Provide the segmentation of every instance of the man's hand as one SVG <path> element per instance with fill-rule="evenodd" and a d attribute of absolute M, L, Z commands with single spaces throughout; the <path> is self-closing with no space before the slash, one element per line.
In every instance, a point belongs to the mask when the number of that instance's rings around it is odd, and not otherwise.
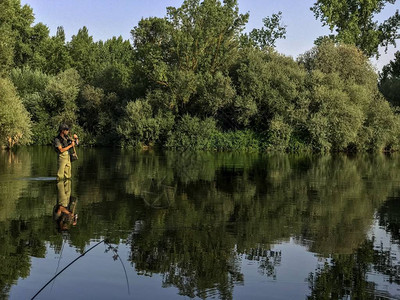
<path fill-rule="evenodd" d="M 71 147 L 74 147 L 75 146 L 75 142 L 74 139 L 71 143 Z"/>

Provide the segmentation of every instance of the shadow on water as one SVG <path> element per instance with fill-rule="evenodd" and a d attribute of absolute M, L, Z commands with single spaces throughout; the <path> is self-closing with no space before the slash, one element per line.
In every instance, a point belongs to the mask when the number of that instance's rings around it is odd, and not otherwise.
<path fill-rule="evenodd" d="M 129 262 L 138 275 L 162 274 L 162 287 L 175 287 L 181 295 L 200 298 L 215 297 L 230 299 L 234 297 L 236 286 L 247 286 L 242 264 L 243 260 L 257 262 L 260 274 L 272 280 L 281 280 L 276 271 L 285 261 L 285 252 L 273 250 L 273 245 L 292 241 L 328 263 L 309 266 L 312 271 L 306 279 L 309 286 L 308 293 L 298 298 L 322 299 L 347 297 L 369 299 L 383 294 L 370 278 L 371 271 L 379 274 L 391 283 L 400 284 L 397 261 L 392 259 L 395 250 L 377 246 L 377 238 L 369 233 L 376 222 L 392 239 L 392 243 L 398 247 L 400 221 L 398 204 L 400 175 L 398 170 L 399 156 L 370 155 L 344 156 L 238 154 L 234 153 L 163 153 L 105 149 L 80 149 L 79 159 L 73 166 L 73 179 L 70 193 L 79 203 L 79 218 L 77 224 L 67 226 L 68 236 L 61 234 L 64 225 L 56 225 L 53 214 L 58 192 L 56 184 L 52 179 L 56 170 L 55 152 L 45 148 L 19 149 L 17 153 L 0 152 L 0 281 L 1 298 L 6 297 L 19 278 L 29 277 L 32 257 L 46 258 L 46 249 L 50 248 L 60 254 L 64 239 L 82 255 L 92 241 L 106 239 L 111 244 L 127 247 L 129 251 Z"/>

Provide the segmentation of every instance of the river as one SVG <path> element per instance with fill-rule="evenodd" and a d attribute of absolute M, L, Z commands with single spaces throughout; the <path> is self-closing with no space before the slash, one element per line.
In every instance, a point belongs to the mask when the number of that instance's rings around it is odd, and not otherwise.
<path fill-rule="evenodd" d="M 137 151 L 106 148 L 78 148 L 79 160 L 73 163 L 73 180 L 58 183 L 55 179 L 57 164 L 55 151 L 50 147 L 25 147 L 12 152 L 0 150 L 0 298 L 19 299 L 31 298 L 48 282 L 47 286 L 38 294 L 37 299 L 186 299 L 190 298 L 239 299 L 400 299 L 400 154 L 363 154 L 353 155 L 281 154 Z M 77 217 L 60 219 L 55 211 L 64 196 L 68 198 L 69 208 Z M 59 272 L 76 259 L 78 259 L 57 276 Z"/>

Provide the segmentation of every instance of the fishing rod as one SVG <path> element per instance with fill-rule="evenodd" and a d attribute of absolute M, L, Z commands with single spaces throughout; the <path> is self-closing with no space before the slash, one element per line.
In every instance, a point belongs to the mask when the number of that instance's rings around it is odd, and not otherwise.
<path fill-rule="evenodd" d="M 109 244 L 106 240 L 102 240 L 87 250 L 78 257 L 75 259 L 54 276 L 30 299 L 32 300 L 36 298 L 40 293 L 42 291 L 53 281 L 64 271 L 79 259 L 96 247 L 102 243 L 108 245 L 110 250 L 112 250 L 115 254 L 115 255 L 120 261 L 122 265 L 124 272 L 127 284 L 128 293 L 130 296 L 130 291 L 129 282 L 127 274 L 126 269 L 120 257 L 116 248 Z"/>
<path fill-rule="evenodd" d="M 78 257 L 75 259 L 70 263 L 54 276 L 30 299 L 32 300 L 36 298 L 45 287 L 46 287 L 56 278 L 64 271 L 75 262 L 86 254 L 93 249 L 102 243 L 106 241 L 104 240 L 102 240 L 87 250 Z"/>

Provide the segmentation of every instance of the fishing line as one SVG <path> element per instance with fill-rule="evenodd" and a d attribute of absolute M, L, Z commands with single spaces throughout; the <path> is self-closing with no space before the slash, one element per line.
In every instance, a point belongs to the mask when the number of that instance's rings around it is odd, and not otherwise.
<path fill-rule="evenodd" d="M 55 272 L 55 276 L 57 274 L 60 264 L 61 258 L 62 256 L 65 243 L 64 239 L 63 237 L 62 244 L 62 245 L 59 258 L 58 261 L 57 267 Z M 52 291 L 55 281 L 54 279 L 51 287 L 51 291 Z"/>
<path fill-rule="evenodd" d="M 125 274 L 125 277 L 127 285 L 128 295 L 130 295 L 130 289 L 129 282 L 125 266 L 124 265 L 121 258 L 120 257 L 117 250 L 111 245 L 106 242 L 103 242 L 110 247 L 109 248 L 109 249 L 113 249 L 112 250 L 115 254 L 121 263 L 122 266 Z"/>

